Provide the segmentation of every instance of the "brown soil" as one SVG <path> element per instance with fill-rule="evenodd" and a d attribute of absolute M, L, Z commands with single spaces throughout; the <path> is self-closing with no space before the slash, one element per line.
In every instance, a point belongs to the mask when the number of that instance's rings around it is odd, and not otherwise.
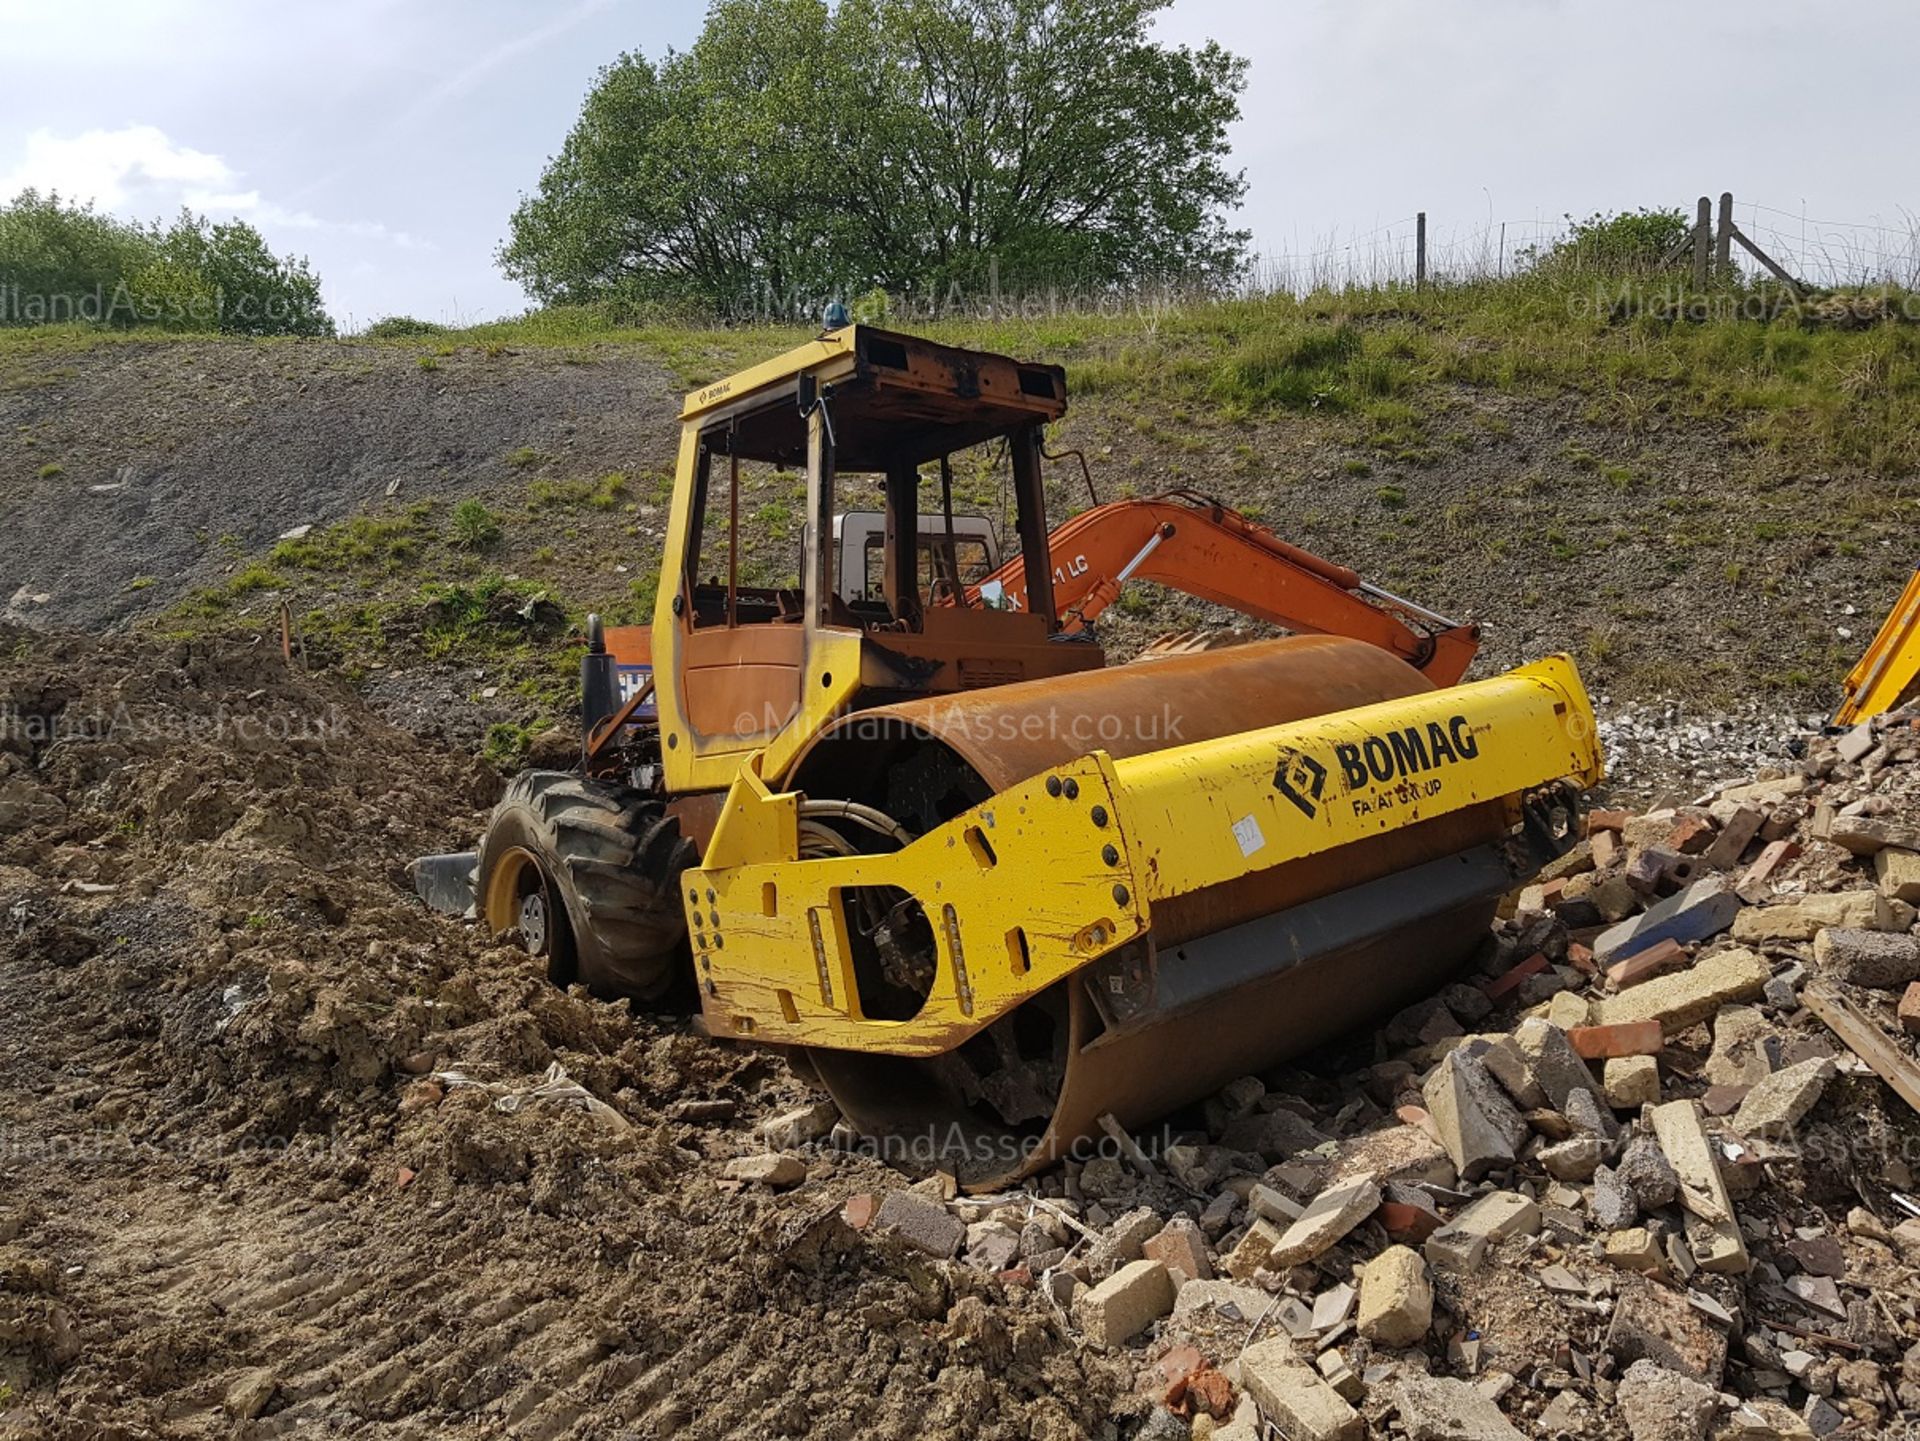
<path fill-rule="evenodd" d="M 253 1437 L 318 1427 L 340 1435 L 601 1437 L 807 1435 L 1070 1437 L 1097 1434 L 1120 1393 L 1120 1376 L 1079 1354 L 1046 1304 L 855 1235 L 838 1217 L 846 1195 L 904 1184 L 869 1160 L 823 1152 L 807 1182 L 779 1197 L 722 1182 L 724 1161 L 753 1149 L 752 1123 L 806 1096 L 783 1063 L 547 987 L 529 959 L 424 910 L 403 887 L 406 859 L 475 832 L 499 782 L 490 771 L 378 721 L 345 689 L 295 676 L 257 651 L 0 635 L 0 919 L 0 1384 L 13 1389 L 0 1437 L 229 1436 L 247 1383 L 273 1386 Z M 543 1100 L 503 1112 L 498 1097 L 532 1089 L 555 1063 L 612 1109 L 613 1120 Z M 666 1119 L 687 1098 L 735 1101 L 733 1123 L 705 1126 Z M 476 1086 L 420 1078 L 456 1070 Z"/>

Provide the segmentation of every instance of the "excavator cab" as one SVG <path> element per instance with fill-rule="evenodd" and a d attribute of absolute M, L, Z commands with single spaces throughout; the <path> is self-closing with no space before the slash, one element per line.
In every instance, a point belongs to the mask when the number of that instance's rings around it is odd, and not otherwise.
<path fill-rule="evenodd" d="M 1104 657 L 1089 633 L 1063 637 L 1052 589 L 1041 459 L 1042 429 L 1066 409 L 1064 372 L 1057 366 L 1022 363 L 867 327 L 847 327 L 752 371 L 690 395 L 684 410 L 673 506 L 649 651 L 662 721 L 663 763 L 671 790 L 724 788 L 744 754 L 765 749 L 768 774 L 775 774 L 834 717 L 868 706 L 1098 669 Z M 1027 583 L 1017 610 L 969 586 L 958 529 L 946 542 L 954 459 L 983 453 L 1004 468 Z M 743 572 L 742 466 L 779 468 L 805 476 L 797 574 L 775 585 Z M 883 524 L 876 586 L 864 572 L 850 576 L 836 521 L 878 490 Z M 936 577 L 923 590 L 921 536 L 931 530 Z M 938 486 L 939 509 L 922 515 L 923 483 Z"/>

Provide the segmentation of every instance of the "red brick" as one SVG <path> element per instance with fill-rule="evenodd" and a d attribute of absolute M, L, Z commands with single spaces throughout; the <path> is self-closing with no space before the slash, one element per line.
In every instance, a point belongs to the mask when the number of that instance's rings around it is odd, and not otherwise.
<path fill-rule="evenodd" d="M 1767 893 L 1765 889 L 1778 869 L 1803 853 L 1799 843 L 1788 839 L 1770 841 L 1742 876 L 1736 888 L 1753 905 Z"/>
<path fill-rule="evenodd" d="M 1667 848 L 1684 855 L 1697 855 L 1707 850 L 1712 844 L 1717 833 L 1711 820 L 1698 816 L 1689 815 L 1681 817 L 1667 837 Z"/>
<path fill-rule="evenodd" d="M 1398 1243 L 1418 1248 L 1443 1222 L 1436 1213 L 1411 1204 L 1388 1201 L 1383 1203 L 1377 1215 L 1378 1219 L 1390 1238 Z"/>
<path fill-rule="evenodd" d="M 1920 980 L 1909 984 L 1899 1003 L 1898 1016 L 1902 1028 L 1909 1034 L 1920 1035 Z"/>
<path fill-rule="evenodd" d="M 861 1193 L 848 1198 L 842 1209 L 842 1218 L 853 1230 L 864 1231 L 872 1221 L 878 1206 L 878 1199 L 871 1193 Z"/>
<path fill-rule="evenodd" d="M 1587 834 L 1590 838 L 1600 832 L 1604 831 L 1617 833 L 1621 831 L 1630 817 L 1629 812 L 1623 809 L 1595 809 L 1587 812 L 1586 817 Z"/>
<path fill-rule="evenodd" d="M 1683 947 L 1673 939 L 1664 939 L 1610 966 L 1606 973 L 1609 987 L 1614 990 L 1623 990 L 1642 982 L 1686 968 L 1690 959 Z"/>
<path fill-rule="evenodd" d="M 1548 961 L 1544 953 L 1537 953 L 1516 965 L 1500 976 L 1482 985 L 1481 989 L 1488 999 L 1498 1002 L 1516 989 L 1529 977 L 1547 969 Z"/>
<path fill-rule="evenodd" d="M 1638 1055 L 1659 1055 L 1663 1047 L 1663 1033 L 1659 1020 L 1644 1020 L 1631 1022 L 1572 1028 L 1567 1034 L 1574 1051 L 1585 1059 L 1607 1059 Z"/>
<path fill-rule="evenodd" d="M 1591 949 L 1588 945 L 1570 940 L 1567 950 L 1567 964 L 1591 976 L 1597 972 L 1597 966 Z"/>

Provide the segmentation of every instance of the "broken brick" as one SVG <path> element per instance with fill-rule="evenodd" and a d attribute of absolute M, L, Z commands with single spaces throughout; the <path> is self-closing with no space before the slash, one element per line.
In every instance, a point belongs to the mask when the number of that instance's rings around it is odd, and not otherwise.
<path fill-rule="evenodd" d="M 1144 1259 L 1128 1263 L 1099 1285 L 1074 1300 L 1074 1316 L 1090 1342 L 1098 1346 L 1119 1346 L 1174 1309 L 1176 1286 L 1166 1267 L 1158 1261 Z"/>
<path fill-rule="evenodd" d="M 1703 856 L 1706 866 L 1716 870 L 1728 870 L 1735 866 L 1746 849 L 1758 833 L 1765 818 L 1763 812 L 1755 808 L 1740 806 L 1735 809 Z"/>
<path fill-rule="evenodd" d="M 1920 902 L 1920 852 L 1897 848 L 1888 848 L 1880 851 L 1874 858 L 1876 882 L 1881 893 L 1891 899 L 1909 903 Z"/>
<path fill-rule="evenodd" d="M 1910 1035 L 1920 1035 L 1920 980 L 1908 985 L 1899 1003 L 1897 1015 L 1903 1030 Z"/>
<path fill-rule="evenodd" d="M 1768 893 L 1772 878 L 1777 871 L 1802 853 L 1802 848 L 1798 842 L 1788 839 L 1778 839 L 1768 843 L 1756 859 L 1743 874 L 1736 888 L 1750 905 L 1757 905 Z"/>
<path fill-rule="evenodd" d="M 1667 836 L 1666 848 L 1682 855 L 1700 855 L 1710 847 L 1716 835 L 1715 828 L 1709 818 L 1695 814 L 1686 814 L 1681 816 Z"/>
<path fill-rule="evenodd" d="M 1481 989 L 1488 999 L 1497 1002 L 1518 989 L 1525 980 L 1546 970 L 1549 963 L 1544 953 L 1536 952 L 1498 977 L 1483 984 Z"/>
<path fill-rule="evenodd" d="M 1629 813 L 1623 809 L 1593 809 L 1586 812 L 1586 826 L 1589 839 L 1599 832 L 1619 833 L 1623 830 L 1629 818 Z"/>
<path fill-rule="evenodd" d="M 1690 957 L 1678 942 L 1667 938 L 1609 967 L 1605 973 L 1609 987 L 1614 990 L 1623 990 L 1647 980 L 1683 969 L 1689 964 Z"/>
<path fill-rule="evenodd" d="M 1582 1026 L 1569 1030 L 1568 1037 L 1575 1051 L 1584 1058 L 1605 1060 L 1620 1057 L 1659 1054 L 1663 1048 L 1663 1034 L 1660 1022 L 1655 1019 L 1610 1024 Z"/>

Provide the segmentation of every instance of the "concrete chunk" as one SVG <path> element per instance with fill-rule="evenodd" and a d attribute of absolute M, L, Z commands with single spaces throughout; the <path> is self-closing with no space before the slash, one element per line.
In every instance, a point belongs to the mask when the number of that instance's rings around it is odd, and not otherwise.
<path fill-rule="evenodd" d="M 1537 1203 L 1516 1192 L 1493 1192 L 1478 1199 L 1425 1241 L 1424 1251 L 1427 1261 L 1437 1269 L 1470 1272 L 1479 1268 L 1489 1244 L 1516 1234 L 1537 1232 L 1541 1223 Z"/>
<path fill-rule="evenodd" d="M 1638 916 L 1625 920 L 1603 932 L 1593 943 L 1594 958 L 1603 966 L 1610 966 L 1667 939 L 1685 945 L 1707 939 L 1726 929 L 1745 905 L 1729 879 L 1714 874 L 1697 881 Z"/>
<path fill-rule="evenodd" d="M 1827 1083 L 1836 1073 L 1834 1063 L 1826 1057 L 1816 1057 L 1771 1074 L 1753 1086 L 1732 1118 L 1733 1129 L 1745 1136 L 1761 1139 L 1784 1139 L 1816 1105 Z"/>
<path fill-rule="evenodd" d="M 1546 1093 L 1537 1080 L 1527 1059 L 1509 1033 L 1471 1037 L 1463 1049 L 1465 1055 L 1478 1062 L 1500 1085 L 1521 1111 L 1537 1109 L 1549 1104 Z"/>
<path fill-rule="evenodd" d="M 1276 1269 L 1301 1263 L 1323 1254 L 1378 1209 L 1382 1199 L 1380 1190 L 1371 1177 L 1364 1176 L 1321 1192 L 1296 1221 L 1292 1223 L 1273 1246 L 1264 1263 L 1267 1268 Z"/>
<path fill-rule="evenodd" d="M 1660 1022 L 1664 1034 L 1670 1036 L 1710 1016 L 1728 1003 L 1760 996 L 1772 971 L 1765 958 L 1749 949 L 1730 949 L 1706 958 L 1687 971 L 1652 980 L 1596 1004 L 1596 1022 L 1605 1026 L 1652 1019 Z"/>
<path fill-rule="evenodd" d="M 874 1226 L 879 1231 L 899 1237 L 904 1242 L 941 1259 L 951 1259 L 956 1255 L 967 1231 L 964 1224 L 936 1200 L 909 1191 L 901 1190 L 888 1193 L 874 1218 Z"/>
<path fill-rule="evenodd" d="M 1275 1338 L 1249 1347 L 1239 1359 L 1243 1385 L 1252 1394 L 1266 1422 L 1279 1427 L 1293 1441 L 1362 1441 L 1366 1427 L 1359 1413 L 1314 1369 L 1298 1358 L 1289 1339 Z"/>
<path fill-rule="evenodd" d="M 1660 1149 L 1679 1177 L 1681 1202 L 1689 1214 L 1686 1229 L 1688 1247 L 1696 1263 L 1706 1271 L 1741 1275 L 1751 1266 L 1744 1240 L 1696 1102 L 1684 1099 L 1654 1107 L 1650 1114 Z"/>
<path fill-rule="evenodd" d="M 805 1164 L 796 1157 L 775 1153 L 762 1153 L 728 1160 L 723 1173 L 729 1179 L 761 1184 L 777 1189 L 783 1189 L 797 1184 L 805 1179 L 807 1173 Z"/>
<path fill-rule="evenodd" d="M 1617 1388 L 1616 1402 L 1627 1421 L 1633 1441 L 1704 1441 L 1719 1401 L 1716 1390 L 1690 1377 L 1665 1368 L 1646 1358 L 1631 1363 Z"/>
<path fill-rule="evenodd" d="M 1814 941 L 1814 959 L 1824 976 L 1847 983 L 1877 989 L 1896 989 L 1920 979 L 1920 940 L 1907 933 L 1833 927 L 1819 930 Z"/>
<path fill-rule="evenodd" d="M 1492 1397 L 1473 1384 L 1455 1379 L 1408 1373 L 1394 1387 L 1393 1398 L 1410 1441 L 1524 1441 L 1522 1434 L 1510 1424 Z"/>
<path fill-rule="evenodd" d="M 1365 1265 L 1361 1272 L 1357 1328 L 1362 1336 L 1390 1349 L 1415 1345 L 1427 1334 L 1432 1324 L 1433 1292 L 1424 1258 L 1408 1247 L 1396 1244 Z"/>
<path fill-rule="evenodd" d="M 1625 1280 L 1606 1337 L 1606 1348 L 1624 1368 L 1643 1359 L 1717 1389 L 1726 1359 L 1726 1337 L 1697 1314 L 1683 1296 L 1644 1279 Z"/>
<path fill-rule="evenodd" d="M 1441 1059 L 1423 1087 L 1422 1096 L 1443 1143 L 1462 1180 L 1478 1180 L 1493 1168 L 1511 1165 L 1528 1135 L 1527 1125 L 1518 1111 L 1479 1061 L 1456 1050 Z"/>
<path fill-rule="evenodd" d="M 1703 1070 L 1709 1084 L 1725 1086 L 1752 1086 L 1771 1073 L 1773 1066 L 1766 1042 L 1777 1035 L 1764 1014 L 1752 1006 L 1736 1005 L 1722 1008 L 1712 1021 L 1713 1046 Z"/>
<path fill-rule="evenodd" d="M 1121 1345 L 1174 1309 L 1176 1290 L 1173 1279 L 1167 1268 L 1158 1261 L 1144 1259 L 1129 1263 L 1074 1301 L 1074 1315 L 1090 1343 L 1107 1347 Z"/>
<path fill-rule="evenodd" d="M 1248 1280 L 1263 1266 L 1282 1234 L 1279 1227 L 1265 1218 L 1258 1218 L 1252 1223 L 1223 1263 L 1223 1269 L 1236 1280 Z"/>
<path fill-rule="evenodd" d="M 1564 1031 L 1541 1018 L 1533 1017 L 1522 1022 L 1513 1034 L 1513 1040 L 1527 1060 L 1532 1072 L 1554 1108 L 1566 1112 L 1572 1092 L 1583 1091 L 1598 1099 L 1600 1088 L 1586 1063 L 1573 1048 Z"/>
<path fill-rule="evenodd" d="M 1858 856 L 1874 856 L 1889 847 L 1920 852 L 1920 828 L 1875 817 L 1835 815 L 1824 838 Z"/>

